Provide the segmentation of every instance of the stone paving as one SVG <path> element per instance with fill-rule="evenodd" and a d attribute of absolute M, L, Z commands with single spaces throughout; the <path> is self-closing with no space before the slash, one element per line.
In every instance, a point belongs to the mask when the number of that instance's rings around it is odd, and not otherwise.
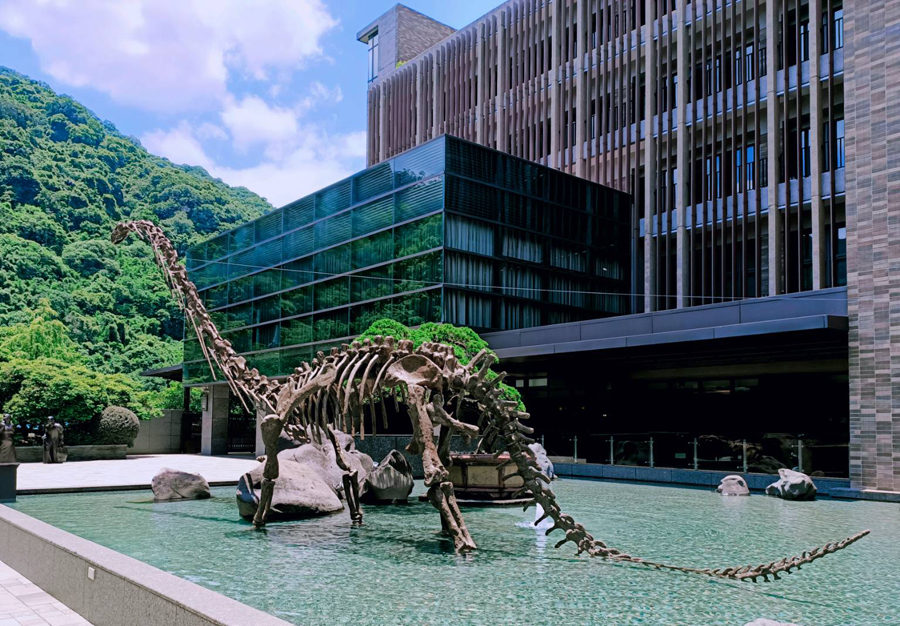
<path fill-rule="evenodd" d="M 0 626 L 45 626 L 91 625 L 88 621 L 42 590 L 0 560 Z"/>
<path fill-rule="evenodd" d="M 221 483 L 236 484 L 240 476 L 258 465 L 255 459 L 249 456 L 209 456 L 182 454 L 130 456 L 123 460 L 104 460 L 69 462 L 62 464 L 22 463 L 18 468 L 17 491 L 21 494 L 61 491 L 69 491 L 141 487 L 149 489 L 153 476 L 163 467 L 202 474 L 210 483 Z"/>

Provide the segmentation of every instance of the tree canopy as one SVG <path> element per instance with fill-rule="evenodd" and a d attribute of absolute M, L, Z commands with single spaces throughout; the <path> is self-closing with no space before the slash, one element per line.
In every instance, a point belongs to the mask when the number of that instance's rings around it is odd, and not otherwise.
<path fill-rule="evenodd" d="M 202 168 L 177 165 L 148 153 L 136 139 L 123 136 L 110 122 L 102 121 L 78 102 L 16 72 L 0 66 L 0 341 L 14 341 L 6 349 L 8 360 L 53 358 L 80 365 L 93 374 L 125 374 L 140 388 L 162 387 L 162 383 L 137 379 L 141 370 L 181 363 L 182 315 L 155 266 L 151 249 L 140 240 L 113 247 L 108 237 L 116 221 L 148 219 L 162 225 L 179 251 L 254 218 L 273 208 L 262 198 L 243 188 L 233 188 L 212 177 Z M 68 341 L 65 355 L 56 347 L 48 354 L 41 352 L 48 342 L 63 341 L 62 328 Z M 36 331 L 52 333 L 38 338 Z M 25 372 L 20 362 L 15 371 Z"/>

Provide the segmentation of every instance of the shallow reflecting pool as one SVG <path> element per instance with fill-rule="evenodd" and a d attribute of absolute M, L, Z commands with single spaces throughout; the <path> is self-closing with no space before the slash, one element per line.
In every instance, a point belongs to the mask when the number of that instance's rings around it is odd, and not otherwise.
<path fill-rule="evenodd" d="M 564 509 L 609 544 L 639 556 L 690 566 L 721 566 L 774 560 L 870 528 L 871 536 L 778 582 L 753 584 L 713 580 L 693 575 L 653 571 L 573 555 L 571 543 L 555 551 L 556 534 L 550 537 L 516 525 L 534 516 L 517 508 L 464 508 L 468 526 L 480 549 L 467 557 L 454 555 L 451 542 L 439 535 L 440 521 L 432 506 L 417 501 L 405 506 L 365 507 L 365 526 L 352 527 L 346 514 L 300 522 L 273 524 L 259 532 L 238 518 L 232 488 L 215 488 L 213 500 L 153 504 L 150 492 L 88 493 L 21 497 L 13 508 L 297 624 L 552 624 L 738 626 L 761 616 L 811 626 L 900 624 L 900 505 L 823 500 L 794 504 L 755 494 L 748 498 L 722 498 L 713 491 L 568 479 L 555 482 L 553 487 Z"/>

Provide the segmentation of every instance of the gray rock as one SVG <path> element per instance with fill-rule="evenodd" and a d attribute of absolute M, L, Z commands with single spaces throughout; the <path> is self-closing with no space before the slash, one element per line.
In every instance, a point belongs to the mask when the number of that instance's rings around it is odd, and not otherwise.
<path fill-rule="evenodd" d="M 724 496 L 750 496 L 750 491 L 744 478 L 738 475 L 730 475 L 723 478 L 717 489 L 718 493 Z"/>
<path fill-rule="evenodd" d="M 540 443 L 535 442 L 528 446 L 535 455 L 535 459 L 542 472 L 549 478 L 555 478 L 555 473 L 553 464 L 549 459 L 546 451 Z"/>
<path fill-rule="evenodd" d="M 343 505 L 333 489 L 319 474 L 313 467 L 283 458 L 279 454 L 279 476 L 276 481 L 272 503 L 268 518 L 270 521 L 299 519 L 336 513 L 343 510 Z M 237 488 L 236 496 L 239 513 L 243 518 L 250 519 L 255 515 L 260 497 L 260 487 L 263 475 L 263 463 L 240 478 Z"/>
<path fill-rule="evenodd" d="M 755 620 L 744 625 L 745 626 L 797 626 L 796 624 L 790 623 L 785 623 L 767 619 L 761 618 Z"/>
<path fill-rule="evenodd" d="M 289 460 L 308 465 L 316 471 L 335 492 L 339 497 L 343 498 L 343 477 L 344 471 L 338 467 L 334 449 L 327 437 L 323 435 L 321 444 L 316 443 L 312 436 L 310 442 L 293 449 L 285 449 L 278 453 L 279 461 Z M 374 463 L 370 456 L 356 450 L 353 438 L 339 431 L 335 431 L 336 438 L 343 451 L 343 455 L 351 471 L 357 471 L 361 494 L 364 490 L 366 478 L 373 468 Z"/>
<path fill-rule="evenodd" d="M 413 488 L 414 482 L 412 469 L 405 457 L 398 450 L 393 450 L 367 475 L 364 494 L 361 498 L 363 502 L 378 503 L 397 501 L 406 501 Z"/>
<path fill-rule="evenodd" d="M 199 474 L 168 468 L 163 468 L 152 478 L 151 487 L 156 501 L 163 501 L 197 499 L 205 499 L 211 497 L 209 485 L 206 479 Z"/>
<path fill-rule="evenodd" d="M 780 479 L 766 488 L 766 494 L 787 500 L 798 501 L 814 500 L 817 493 L 817 489 L 810 477 L 803 473 L 784 468 L 778 470 Z"/>

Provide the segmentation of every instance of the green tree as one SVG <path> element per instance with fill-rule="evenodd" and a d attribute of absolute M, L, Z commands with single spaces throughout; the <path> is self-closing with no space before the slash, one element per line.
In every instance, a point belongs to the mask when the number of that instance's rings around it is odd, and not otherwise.
<path fill-rule="evenodd" d="M 0 359 L 22 358 L 32 360 L 44 358 L 53 358 L 69 362 L 78 363 L 84 361 L 84 355 L 70 338 L 66 327 L 60 320 L 47 299 L 41 299 L 37 309 L 31 312 L 31 320 L 26 324 L 17 324 L 0 330 Z"/>

